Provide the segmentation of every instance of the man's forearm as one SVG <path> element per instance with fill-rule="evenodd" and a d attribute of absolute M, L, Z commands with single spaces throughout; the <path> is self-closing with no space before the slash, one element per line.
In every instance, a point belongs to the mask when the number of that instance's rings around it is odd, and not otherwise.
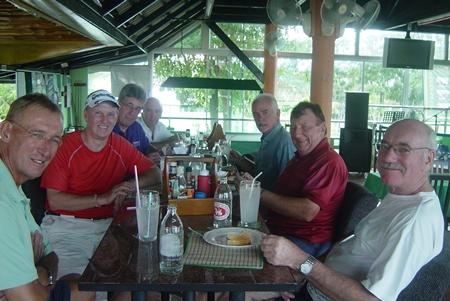
<path fill-rule="evenodd" d="M 307 276 L 307 280 L 315 287 L 333 300 L 340 301 L 350 301 L 354 300 L 357 301 L 361 300 L 374 301 L 380 300 L 376 297 L 361 284 L 361 282 L 345 276 L 336 272 L 320 262 L 316 260 L 312 272 Z"/>
<path fill-rule="evenodd" d="M 99 206 L 99 199 L 98 195 L 93 194 L 89 195 L 79 195 L 71 193 L 58 191 L 50 189 L 47 189 L 47 195 L 49 203 L 51 210 L 62 210 L 75 211 L 82 210 Z"/>
<path fill-rule="evenodd" d="M 241 168 L 241 169 L 250 174 L 253 175 L 253 171 L 254 169 L 255 163 L 246 157 L 245 156 L 241 156 L 237 163 Z"/>
<path fill-rule="evenodd" d="M 318 205 L 306 198 L 298 197 L 290 197 L 284 196 L 262 189 L 261 196 L 261 204 L 274 211 L 285 216 L 305 221 L 310 221 L 317 215 L 321 208 Z"/>
<path fill-rule="evenodd" d="M 152 185 L 159 183 L 161 183 L 161 170 L 155 165 L 153 165 L 153 166 L 138 176 L 139 186 L 140 187 L 144 187 Z M 131 182 L 132 180 L 135 184 L 134 179 L 130 179 Z"/>
<path fill-rule="evenodd" d="M 49 269 L 52 277 L 52 281 L 55 282 L 57 278 L 58 265 L 58 261 L 59 261 L 57 256 L 56 253 L 52 252 L 48 254 L 42 257 L 42 258 L 36 265 L 36 267 L 42 266 L 45 269 Z M 44 276 L 48 278 L 47 276 L 51 276 L 49 275 Z M 43 283 L 45 282 L 41 281 L 39 282 Z"/>
<path fill-rule="evenodd" d="M 167 144 L 172 147 L 177 143 L 179 142 L 179 139 L 175 136 L 171 136 L 171 137 L 163 141 L 157 142 L 151 142 L 152 145 L 159 150 L 160 149 Z"/>

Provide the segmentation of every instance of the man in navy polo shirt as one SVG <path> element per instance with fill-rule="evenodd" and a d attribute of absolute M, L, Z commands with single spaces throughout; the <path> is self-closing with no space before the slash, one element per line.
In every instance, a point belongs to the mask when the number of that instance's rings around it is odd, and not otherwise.
<path fill-rule="evenodd" d="M 126 84 L 121 90 L 118 98 L 120 105 L 118 120 L 114 128 L 113 132 L 123 137 L 132 144 L 142 153 L 154 162 L 159 163 L 161 159 L 157 151 L 150 143 L 141 125 L 136 121 L 138 116 L 141 112 L 146 100 L 146 93 L 141 87 L 135 84 Z"/>

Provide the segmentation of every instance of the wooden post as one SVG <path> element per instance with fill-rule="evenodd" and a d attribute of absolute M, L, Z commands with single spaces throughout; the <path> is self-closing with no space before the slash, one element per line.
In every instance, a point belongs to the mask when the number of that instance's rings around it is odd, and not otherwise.
<path fill-rule="evenodd" d="M 310 101 L 320 105 L 326 120 L 327 134 L 330 138 L 331 126 L 332 98 L 333 86 L 334 60 L 334 50 L 337 28 L 331 36 L 325 36 L 322 32 L 322 22 L 320 14 L 320 11 L 322 0 L 312 0 L 311 4 L 312 24 L 311 35 L 313 39 L 312 62 L 311 75 L 311 90 Z"/>
<path fill-rule="evenodd" d="M 263 90 L 265 93 L 269 93 L 273 94 L 276 99 L 276 94 L 277 62 L 277 56 L 273 57 L 270 54 L 268 50 L 264 48 L 264 85 Z M 269 33 L 269 32 L 277 30 L 277 26 L 271 23 L 265 26 L 265 34 Z"/>

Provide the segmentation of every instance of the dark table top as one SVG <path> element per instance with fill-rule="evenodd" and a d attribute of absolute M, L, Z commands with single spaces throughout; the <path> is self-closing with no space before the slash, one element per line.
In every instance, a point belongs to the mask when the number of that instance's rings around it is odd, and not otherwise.
<path fill-rule="evenodd" d="M 291 270 L 287 267 L 273 266 L 265 261 L 263 269 L 210 268 L 185 265 L 181 274 L 175 276 L 161 274 L 159 270 L 158 254 L 158 240 L 151 243 L 145 243 L 138 240 L 137 235 L 136 215 L 134 210 L 126 210 L 126 207 L 134 206 L 134 201 L 124 204 L 114 219 L 93 257 L 79 281 L 79 289 L 91 291 L 132 291 L 136 292 L 155 291 L 163 292 L 176 291 L 182 292 L 205 291 L 213 292 L 228 291 L 233 292 L 256 291 L 288 291 L 296 288 L 296 283 Z M 181 216 L 186 238 L 189 231 L 188 226 L 200 231 L 206 231 L 213 223 L 213 215 L 201 215 L 197 216 Z M 262 226 L 260 231 L 267 233 L 267 228 L 262 220 Z M 161 206 L 161 216 L 165 211 L 165 206 Z"/>

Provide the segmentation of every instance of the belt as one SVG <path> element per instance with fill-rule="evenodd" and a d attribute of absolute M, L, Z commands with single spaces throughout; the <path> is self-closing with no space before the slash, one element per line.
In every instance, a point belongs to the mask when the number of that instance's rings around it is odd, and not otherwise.
<path fill-rule="evenodd" d="M 107 219 L 103 217 L 98 218 L 100 217 L 89 218 L 91 217 L 80 217 L 69 215 L 60 214 L 49 210 L 47 210 L 45 214 L 47 215 L 60 216 L 70 217 L 80 219 L 97 220 L 98 220 Z"/>

